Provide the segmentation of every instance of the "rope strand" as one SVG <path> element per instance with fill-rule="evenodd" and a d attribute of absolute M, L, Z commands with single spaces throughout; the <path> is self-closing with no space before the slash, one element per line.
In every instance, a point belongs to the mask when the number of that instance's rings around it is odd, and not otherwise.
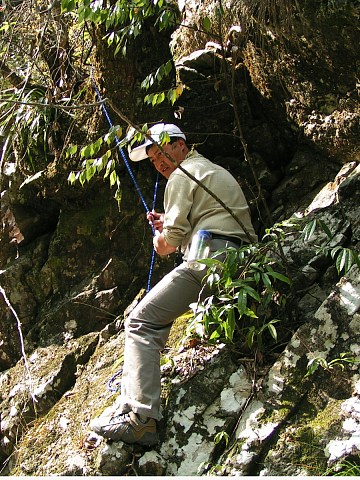
<path fill-rule="evenodd" d="M 115 135 L 115 141 L 129 174 L 133 182 L 137 192 L 147 214 L 151 212 L 150 211 L 134 175 L 125 154 L 120 141 L 117 135 Z M 94 67 L 92 66 L 91 72 L 91 76 L 94 86 L 95 91 L 99 99 L 100 104 L 104 114 L 111 128 L 114 127 L 107 111 L 94 77 Z M 152 255 L 150 265 L 146 292 L 148 293 L 151 288 L 151 280 L 155 259 L 155 251 L 153 248 Z M 154 190 L 153 204 L 152 208 L 155 209 L 157 195 L 159 175 L 157 175 Z M 153 222 L 151 226 L 153 236 L 156 235 Z"/>
<path fill-rule="evenodd" d="M 151 280 L 153 272 L 153 269 L 155 261 L 155 255 L 156 253 L 154 247 L 152 250 L 152 255 L 150 265 L 148 278 L 147 289 L 146 291 L 149 292 L 151 289 Z M 155 210 L 157 196 L 159 179 L 159 172 L 157 172 L 156 181 L 155 180 L 154 190 L 154 194 L 153 198 L 152 209 Z M 154 224 L 153 222 L 151 226 L 152 227 L 152 231 L 153 235 L 155 235 L 155 231 Z"/>

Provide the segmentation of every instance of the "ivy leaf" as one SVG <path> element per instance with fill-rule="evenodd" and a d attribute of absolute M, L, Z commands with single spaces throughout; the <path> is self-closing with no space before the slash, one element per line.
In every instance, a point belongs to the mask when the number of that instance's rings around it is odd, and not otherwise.
<path fill-rule="evenodd" d="M 242 288 L 244 288 L 248 294 L 249 295 L 258 302 L 259 302 L 260 304 L 261 300 L 260 296 L 258 292 L 248 285 L 246 285 Z"/>
<path fill-rule="evenodd" d="M 280 320 L 276 319 L 274 319 L 269 322 L 267 326 L 270 333 L 272 337 L 276 342 L 277 340 L 277 331 L 274 325 L 274 323 L 276 323 Z"/>
<path fill-rule="evenodd" d="M 345 275 L 351 267 L 353 263 L 353 257 L 352 252 L 350 249 L 344 248 L 342 249 L 341 249 L 337 257 L 336 262 L 336 267 L 339 274 L 343 271 Z"/>
<path fill-rule="evenodd" d="M 305 376 L 303 377 L 305 378 L 311 375 L 316 371 L 319 366 L 319 363 L 317 359 L 315 358 L 314 358 L 310 360 L 307 365 L 307 372 Z"/>
<path fill-rule="evenodd" d="M 270 271 L 268 268 L 268 275 L 272 276 L 272 277 L 281 281 L 285 283 L 290 284 L 290 279 L 284 275 L 278 272 L 273 271 L 272 268 Z"/>
<path fill-rule="evenodd" d="M 151 106 L 155 106 L 157 103 L 158 94 L 154 94 L 152 98 L 151 104 L 153 105 Z"/>
<path fill-rule="evenodd" d="M 105 174 L 104 175 L 104 179 L 108 177 L 111 172 L 113 168 L 113 160 L 110 159 L 107 163 L 106 168 Z"/>
<path fill-rule="evenodd" d="M 122 198 L 122 190 L 120 186 L 120 183 L 119 183 L 115 193 L 114 196 L 114 197 L 118 204 L 120 210 L 120 205 Z"/>
<path fill-rule="evenodd" d="M 211 22 L 209 18 L 209 16 L 208 18 L 207 16 L 203 18 L 203 28 L 205 32 L 209 32 L 211 27 Z"/>
<path fill-rule="evenodd" d="M 244 312 L 247 317 L 248 315 L 248 317 L 256 319 L 259 318 L 254 311 L 249 308 L 246 308 L 245 312 Z"/>
<path fill-rule="evenodd" d="M 312 237 L 314 233 L 317 223 L 316 219 L 315 219 L 311 221 L 304 227 L 302 234 L 304 241 L 305 242 L 309 241 Z"/>
<path fill-rule="evenodd" d="M 109 179 L 110 183 L 110 187 L 114 186 L 117 182 L 118 177 L 115 170 L 113 170 L 110 175 Z"/>
<path fill-rule="evenodd" d="M 227 320 L 228 321 L 224 322 L 224 326 L 225 338 L 231 342 L 233 339 L 234 332 L 235 328 L 235 319 L 233 310 L 229 310 Z"/>
<path fill-rule="evenodd" d="M 70 12 L 74 10 L 75 10 L 76 5 L 76 1 L 74 0 L 62 0 L 61 5 L 61 13 L 66 12 L 64 11 Z"/>
<path fill-rule="evenodd" d="M 167 98 L 169 102 L 173 105 L 177 99 L 176 90 L 174 89 L 170 89 L 167 94 Z"/>
<path fill-rule="evenodd" d="M 75 172 L 71 171 L 73 172 L 70 172 L 70 173 L 67 180 L 68 180 L 69 183 L 72 184 L 76 181 L 76 177 Z"/>
<path fill-rule="evenodd" d="M 165 75 L 168 76 L 171 71 L 173 67 L 172 61 L 170 60 L 165 64 L 164 69 Z"/>
<path fill-rule="evenodd" d="M 254 343 L 254 340 L 256 332 L 255 333 L 255 328 L 256 327 L 252 326 L 248 329 L 247 335 L 246 333 L 246 343 L 249 348 L 253 348 L 252 347 Z"/>
<path fill-rule="evenodd" d="M 325 232 L 329 239 L 331 239 L 333 238 L 333 234 L 331 232 L 329 228 L 325 222 L 321 220 L 318 220 L 318 222 L 323 230 Z"/>
<path fill-rule="evenodd" d="M 80 156 L 83 158 L 87 158 L 91 156 L 90 146 L 88 145 L 84 147 L 83 147 L 80 152 Z"/>
<path fill-rule="evenodd" d="M 79 176 L 79 180 L 82 186 L 83 186 L 86 180 L 86 175 L 85 171 L 81 171 Z"/>
<path fill-rule="evenodd" d="M 245 312 L 247 308 L 247 293 L 245 289 L 241 289 L 239 292 L 238 297 L 238 301 L 237 306 L 240 316 L 241 317 Z"/>
<path fill-rule="evenodd" d="M 77 145 L 70 145 L 66 151 L 66 158 L 68 158 L 76 153 L 78 148 Z"/>
<path fill-rule="evenodd" d="M 269 277 L 267 273 L 263 272 L 262 274 L 261 272 L 261 277 L 264 284 L 267 288 L 272 288 L 272 285 Z"/>

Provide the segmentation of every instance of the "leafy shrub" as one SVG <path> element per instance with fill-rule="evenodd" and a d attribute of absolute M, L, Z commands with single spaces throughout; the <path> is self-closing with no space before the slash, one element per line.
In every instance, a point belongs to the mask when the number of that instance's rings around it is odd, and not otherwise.
<path fill-rule="evenodd" d="M 359 255 L 351 249 L 337 245 L 335 239 L 336 233 L 331 232 L 326 223 L 318 219 L 309 220 L 305 218 L 292 217 L 267 229 L 262 242 L 243 246 L 238 249 L 232 247 L 219 250 L 210 259 L 198 260 L 209 268 L 204 280 L 212 288 L 212 294 L 203 300 L 191 305 L 194 315 L 188 326 L 185 339 L 194 335 L 202 338 L 211 343 L 220 342 L 233 342 L 236 334 L 245 340 L 248 347 L 262 350 L 264 333 L 268 332 L 275 341 L 277 341 L 277 331 L 276 324 L 280 321 L 273 313 L 285 306 L 289 290 L 286 286 L 292 284 L 287 272 L 286 259 L 282 250 L 282 244 L 286 237 L 296 232 L 305 243 L 314 238 L 317 227 L 326 234 L 325 243 L 321 241 L 317 248 L 317 253 L 321 252 L 331 257 L 334 261 L 339 275 L 346 274 L 353 265 L 360 266 Z M 320 364 L 315 362 L 312 366 L 314 370 Z"/>
<path fill-rule="evenodd" d="M 0 104 L 0 133 L 7 139 L 3 155 L 7 156 L 6 148 L 11 146 L 16 141 L 22 153 L 26 153 L 30 168 L 35 172 L 37 167 L 37 162 L 34 157 L 35 151 L 46 159 L 48 152 L 47 144 L 50 126 L 53 125 L 53 113 L 48 105 L 45 90 L 39 87 L 24 90 L 10 89 L 2 93 L 2 101 Z"/>
<path fill-rule="evenodd" d="M 275 326 L 279 319 L 272 317 L 273 307 L 283 306 L 286 301 L 286 294 L 279 289 L 279 284 L 290 284 L 290 280 L 283 272 L 284 268 L 278 258 L 270 254 L 275 242 L 274 238 L 270 242 L 247 245 L 238 249 L 231 247 L 220 250 L 211 258 L 200 261 L 207 265 L 206 283 L 212 288 L 213 293 L 203 301 L 192 305 L 194 316 L 187 329 L 187 337 L 195 334 L 212 342 L 233 342 L 236 332 L 244 336 L 247 345 L 250 349 L 255 345 L 261 349 L 263 332 L 268 331 L 274 340 L 277 340 L 277 331 Z"/>
<path fill-rule="evenodd" d="M 358 254 L 352 249 L 343 247 L 340 245 L 333 245 L 336 233 L 331 232 L 327 224 L 322 220 L 314 218 L 314 219 L 307 223 L 306 224 L 302 231 L 302 237 L 305 242 L 307 242 L 313 239 L 317 230 L 323 231 L 326 235 L 326 242 L 321 245 L 317 245 L 317 254 L 321 253 L 331 257 L 334 261 L 338 274 L 346 274 L 355 263 L 360 269 L 360 260 Z"/>

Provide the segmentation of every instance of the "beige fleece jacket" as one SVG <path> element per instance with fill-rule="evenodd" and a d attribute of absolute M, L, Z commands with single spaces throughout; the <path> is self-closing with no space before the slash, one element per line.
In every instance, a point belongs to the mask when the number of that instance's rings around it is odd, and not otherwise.
<path fill-rule="evenodd" d="M 183 253 L 195 233 L 201 229 L 222 235 L 235 236 L 249 242 L 248 238 L 239 224 L 216 200 L 178 168 L 170 176 L 167 183 L 164 196 L 164 220 L 163 231 L 166 242 L 175 247 L 180 245 Z M 258 241 L 252 225 L 249 208 L 241 187 L 236 180 L 226 169 L 211 162 L 196 151 L 191 151 L 180 165 L 221 199 L 234 213 L 240 220 L 250 234 L 253 242 Z"/>

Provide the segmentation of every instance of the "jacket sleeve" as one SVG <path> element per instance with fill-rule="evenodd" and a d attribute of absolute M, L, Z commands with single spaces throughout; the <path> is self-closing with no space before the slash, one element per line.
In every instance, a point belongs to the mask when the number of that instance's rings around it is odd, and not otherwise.
<path fill-rule="evenodd" d="M 190 237 L 192 227 L 189 221 L 189 214 L 193 205 L 194 194 L 197 184 L 186 176 L 180 172 L 174 172 L 169 179 L 166 188 L 164 196 L 164 209 L 165 209 L 163 233 L 166 241 L 173 246 L 179 246 Z"/>

